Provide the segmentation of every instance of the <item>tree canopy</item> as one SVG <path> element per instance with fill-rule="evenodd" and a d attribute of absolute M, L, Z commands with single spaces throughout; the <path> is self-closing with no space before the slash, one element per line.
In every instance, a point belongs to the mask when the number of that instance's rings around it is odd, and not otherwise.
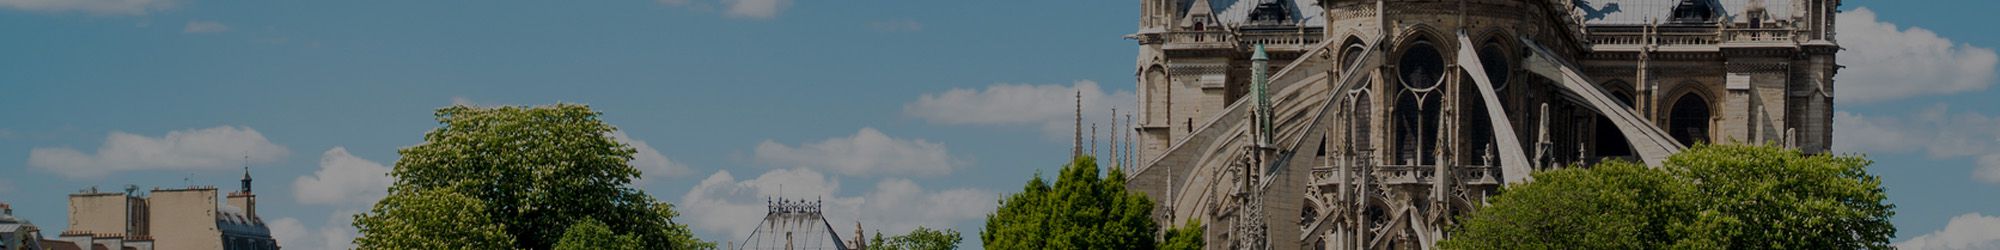
<path fill-rule="evenodd" d="M 957 249 L 957 245 L 963 241 L 961 234 L 954 229 L 935 230 L 920 226 L 907 234 L 885 238 L 880 232 L 875 235 L 873 241 L 868 245 L 869 249 L 894 250 L 942 250 Z"/>
<path fill-rule="evenodd" d="M 1038 172 L 1020 192 L 1001 199 L 995 212 L 988 214 L 985 229 L 979 233 L 986 249 L 1143 249 L 1156 248 L 1155 242 L 1159 226 L 1150 217 L 1155 204 L 1142 193 L 1126 190 L 1124 173 L 1114 169 L 1106 177 L 1101 175 L 1093 157 L 1084 156 L 1072 159 L 1071 163 L 1063 167 L 1054 185 L 1048 185 Z"/>
<path fill-rule="evenodd" d="M 396 179 L 387 196 L 370 211 L 356 216 L 354 225 L 362 231 L 356 245 L 366 249 L 439 249 L 423 241 L 442 241 L 484 245 L 498 243 L 524 249 L 549 249 L 579 222 L 597 221 L 616 236 L 634 239 L 642 249 L 687 249 L 714 248 L 714 243 L 696 240 L 686 226 L 671 221 L 678 214 L 669 203 L 659 201 L 628 184 L 641 173 L 629 164 L 636 150 L 607 136 L 616 128 L 598 119 L 600 114 L 583 105 L 561 104 L 535 107 L 480 107 L 452 106 L 435 111 L 440 126 L 425 134 L 423 143 L 398 150 L 401 157 L 390 174 Z M 430 238 L 413 238 L 401 235 L 426 235 L 425 231 L 441 229 L 424 226 L 432 224 L 462 228 L 500 231 L 499 236 L 489 237 L 484 233 L 465 235 L 443 234 Z"/>
<path fill-rule="evenodd" d="M 1164 250 L 1201 250 L 1204 246 L 1204 228 L 1199 220 L 1190 219 L 1189 222 L 1181 227 L 1170 228 L 1164 234 L 1164 238 L 1159 249 Z"/>
<path fill-rule="evenodd" d="M 1453 236 L 1439 245 L 1448 249 L 1732 249 L 1757 248 L 1782 249 L 1887 249 L 1896 229 L 1888 222 L 1895 206 L 1888 204 L 1879 179 L 1864 170 L 1871 162 L 1858 156 L 1811 155 L 1771 146 L 1699 145 L 1670 157 L 1660 169 L 1624 162 L 1609 162 L 1590 167 L 1536 172 L 1533 182 L 1506 186 L 1489 204 L 1465 216 Z"/>

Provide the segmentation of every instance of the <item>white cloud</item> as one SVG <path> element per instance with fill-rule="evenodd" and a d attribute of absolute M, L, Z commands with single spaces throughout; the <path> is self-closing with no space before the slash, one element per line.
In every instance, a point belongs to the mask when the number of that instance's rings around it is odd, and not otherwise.
<path fill-rule="evenodd" d="M 36 147 L 30 151 L 29 165 L 72 178 L 85 177 L 100 177 L 115 171 L 158 169 L 193 170 L 213 170 L 232 169 L 243 164 L 273 163 L 290 153 L 284 146 L 273 144 L 257 131 L 247 127 L 219 126 L 213 128 L 172 131 L 161 137 L 151 137 L 115 131 L 110 133 L 94 155 L 87 154 L 71 148 Z"/>
<path fill-rule="evenodd" d="M 451 98 L 451 104 L 455 106 L 462 106 L 477 107 L 478 105 L 472 100 L 468 98 L 460 96 L 456 96 Z"/>
<path fill-rule="evenodd" d="M 267 224 L 274 239 L 278 241 L 279 245 L 286 249 L 324 250 L 353 249 L 352 240 L 359 234 L 351 225 L 353 215 L 359 212 L 355 210 L 338 210 L 329 215 L 327 221 L 319 227 L 310 229 L 298 220 L 294 218 L 288 217 L 272 220 Z"/>
<path fill-rule="evenodd" d="M 1895 244 L 1897 248 L 1908 250 L 1953 249 L 2000 249 L 2000 217 L 1985 216 L 1978 213 L 1970 213 L 1953 217 L 1945 228 L 1931 233 L 1915 237 L 1907 241 Z"/>
<path fill-rule="evenodd" d="M 1836 76 L 1837 98 L 1848 103 L 1862 103 L 1893 100 L 1921 95 L 1948 94 L 1987 89 L 1994 82 L 1996 66 L 2000 61 L 1994 50 L 1966 44 L 1958 44 L 1931 31 L 1920 27 L 1898 28 L 1895 24 L 1879 21 L 1873 11 L 1865 7 L 1839 13 L 1837 18 L 1841 20 L 1836 28 L 1841 46 L 1847 49 L 1837 57 L 1838 63 L 1847 67 Z"/>
<path fill-rule="evenodd" d="M 48 12 L 79 12 L 97 15 L 144 15 L 151 11 L 170 9 L 176 5 L 175 0 L 0 0 L 0 8 L 8 8 L 27 11 Z"/>
<path fill-rule="evenodd" d="M 2000 153 L 1995 153 L 1982 156 L 1976 161 L 1978 167 L 1974 173 L 1975 179 L 1991 183 L 2000 184 Z"/>
<path fill-rule="evenodd" d="M 334 147 L 323 153 L 320 162 L 320 169 L 312 175 L 297 177 L 293 184 L 296 199 L 302 205 L 324 205 L 333 209 L 322 224 L 312 227 L 295 218 L 287 217 L 271 220 L 269 227 L 272 235 L 283 248 L 317 250 L 353 249 L 352 240 L 359 234 L 352 224 L 352 217 L 386 195 L 388 186 L 394 182 L 387 174 L 391 169 L 382 164 L 352 155 L 343 147 Z"/>
<path fill-rule="evenodd" d="M 900 139 L 891 137 L 872 128 L 862 128 L 853 136 L 832 138 L 819 142 L 805 144 L 795 147 L 767 140 L 757 145 L 753 153 L 756 162 L 794 167 L 823 168 L 849 175 L 894 174 L 915 175 L 939 175 L 948 174 L 964 162 L 950 156 L 944 144 L 929 142 L 923 139 Z"/>
<path fill-rule="evenodd" d="M 880 32 L 911 32 L 922 31 L 924 27 L 923 24 L 914 20 L 906 19 L 901 20 L 896 20 L 876 21 L 868 23 L 868 27 L 872 30 Z"/>
<path fill-rule="evenodd" d="M 766 213 L 766 198 L 815 199 L 823 201 L 825 214 L 829 221 L 841 229 L 858 219 L 870 231 L 891 232 L 906 232 L 918 226 L 945 227 L 961 222 L 983 218 L 998 198 L 993 192 L 973 189 L 955 189 L 939 191 L 928 191 L 909 180 L 891 178 L 880 181 L 873 189 L 857 197 L 838 196 L 839 182 L 810 169 L 771 170 L 754 179 L 738 180 L 727 171 L 718 171 L 690 190 L 677 205 L 681 207 L 692 227 L 709 232 L 727 235 L 730 241 L 747 237 Z"/>
<path fill-rule="evenodd" d="M 1991 117 L 1974 112 L 1952 113 L 1948 105 L 1938 104 L 1924 109 L 1908 116 L 1898 117 L 1872 117 L 1843 111 L 1835 113 L 1835 140 L 1834 149 L 1839 152 L 1890 153 L 1920 151 L 1937 158 L 1974 156 L 2000 152 L 2000 117 Z"/>
<path fill-rule="evenodd" d="M 903 111 L 906 116 L 917 117 L 932 123 L 962 125 L 1031 125 L 1040 126 L 1047 138 L 1056 139 L 1067 139 L 1072 135 L 1079 91 L 1082 99 L 1083 126 L 1087 127 L 1094 123 L 1109 123 L 1112 108 L 1119 110 L 1120 116 L 1135 111 L 1136 95 L 1130 91 L 1104 92 L 1095 81 L 1076 81 L 1072 86 L 1054 85 L 994 84 L 983 90 L 956 88 L 940 93 L 924 94 L 916 101 L 905 105 Z M 1106 130 L 1111 124 L 1100 124 L 1100 130 Z"/>
<path fill-rule="evenodd" d="M 213 21 L 189 21 L 185 26 L 183 30 L 184 33 L 216 33 L 229 31 L 230 27 L 219 22 Z"/>
<path fill-rule="evenodd" d="M 642 172 L 638 179 L 633 180 L 635 184 L 643 184 L 650 180 L 665 177 L 675 177 L 686 176 L 693 173 L 692 169 L 687 165 L 671 160 L 642 140 L 634 139 L 621 130 L 610 134 L 616 141 L 629 145 L 635 149 L 634 159 L 629 163 Z"/>
<path fill-rule="evenodd" d="M 775 18 L 792 4 L 792 0 L 657 0 L 660 4 L 672 7 L 681 8 L 702 12 L 715 11 L 718 5 L 722 7 L 725 15 L 732 18 L 765 20 Z"/>
<path fill-rule="evenodd" d="M 1841 111 L 1835 114 L 1834 125 L 1835 134 L 1833 149 L 1837 152 L 1882 154 L 1921 152 L 1933 159 L 1968 157 L 1974 158 L 1976 165 L 1973 174 L 1974 179 L 2000 185 L 2000 117 L 1992 117 L 1975 112 L 1952 113 L 1948 105 L 1939 104 L 1906 116 L 1874 117 Z"/>
<path fill-rule="evenodd" d="M 269 230 L 272 237 L 279 242 L 279 244 L 295 248 L 301 246 L 306 237 L 310 232 L 299 220 L 289 217 L 275 219 L 271 220 L 267 224 Z"/>
<path fill-rule="evenodd" d="M 386 188 L 393 183 L 393 179 L 387 175 L 391 169 L 379 163 L 351 155 L 344 147 L 335 147 L 323 153 L 319 163 L 320 169 L 310 176 L 301 176 L 296 178 L 293 184 L 296 199 L 302 204 L 370 204 L 386 195 Z"/>
<path fill-rule="evenodd" d="M 774 18 L 784 9 L 790 6 L 792 2 L 791 0 L 722 0 L 723 3 L 728 6 L 726 14 L 733 17 L 756 19 L 769 19 Z"/>

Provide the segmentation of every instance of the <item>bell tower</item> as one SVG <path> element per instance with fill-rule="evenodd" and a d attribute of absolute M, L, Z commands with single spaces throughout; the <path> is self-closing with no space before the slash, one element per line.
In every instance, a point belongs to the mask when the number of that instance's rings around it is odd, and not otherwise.
<path fill-rule="evenodd" d="M 239 191 L 228 194 L 227 199 L 228 205 L 242 209 L 245 216 L 253 220 L 259 220 L 256 211 L 256 196 L 252 191 L 252 185 L 253 180 L 246 165 L 244 168 L 244 174 L 241 180 L 241 186 Z"/>

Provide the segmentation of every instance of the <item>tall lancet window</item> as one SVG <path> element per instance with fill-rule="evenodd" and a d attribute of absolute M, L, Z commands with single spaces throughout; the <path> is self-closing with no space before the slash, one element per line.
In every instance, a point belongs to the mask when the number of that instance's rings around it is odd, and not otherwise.
<path fill-rule="evenodd" d="M 1445 67 L 1444 57 L 1437 47 L 1426 39 L 1419 39 L 1407 48 L 1397 60 L 1398 78 L 1403 88 L 1396 96 L 1393 117 L 1394 128 L 1395 161 L 1404 165 L 1423 165 L 1436 164 L 1437 137 L 1442 95 L 1436 91 L 1444 79 Z"/>

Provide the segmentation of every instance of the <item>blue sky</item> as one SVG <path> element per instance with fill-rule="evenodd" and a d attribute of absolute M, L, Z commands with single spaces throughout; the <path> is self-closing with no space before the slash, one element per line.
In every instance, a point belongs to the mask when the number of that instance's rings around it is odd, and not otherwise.
<path fill-rule="evenodd" d="M 369 175 L 394 164 L 397 148 L 416 144 L 433 125 L 431 109 L 456 103 L 514 105 L 568 102 L 589 104 L 622 129 L 628 142 L 643 142 L 641 165 L 650 171 L 640 186 L 661 199 L 683 206 L 684 218 L 707 240 L 739 241 L 761 214 L 763 196 L 828 199 L 833 223 L 844 230 L 857 220 L 873 231 L 896 233 L 920 225 L 957 228 L 976 247 L 980 221 L 999 193 L 1016 191 L 1036 170 L 1053 173 L 1067 155 L 1070 94 L 1084 90 L 1093 122 L 1108 123 L 1107 108 L 1132 106 L 1134 42 L 1118 37 L 1136 30 L 1136 1 L 798 1 L 782 0 L 540 1 L 208 1 L 186 0 L 82 1 L 0 0 L 0 83 L 0 196 L 51 233 L 64 226 L 67 194 L 88 187 L 215 185 L 233 190 L 247 154 L 261 197 L 260 212 L 289 249 L 338 248 L 351 234 L 343 219 L 379 195 L 384 178 Z M 2000 232 L 2000 138 L 2000 102 L 1996 98 L 1992 47 L 2000 44 L 1982 10 L 2000 9 L 2000 1 L 1956 0 L 1911 2 L 1847 1 L 1841 21 L 1844 52 L 1836 130 L 1840 150 L 1869 153 L 1898 208 L 1899 242 L 1953 227 L 1928 241 L 1993 245 Z M 1975 237 L 1944 237 L 1967 232 Z"/>

